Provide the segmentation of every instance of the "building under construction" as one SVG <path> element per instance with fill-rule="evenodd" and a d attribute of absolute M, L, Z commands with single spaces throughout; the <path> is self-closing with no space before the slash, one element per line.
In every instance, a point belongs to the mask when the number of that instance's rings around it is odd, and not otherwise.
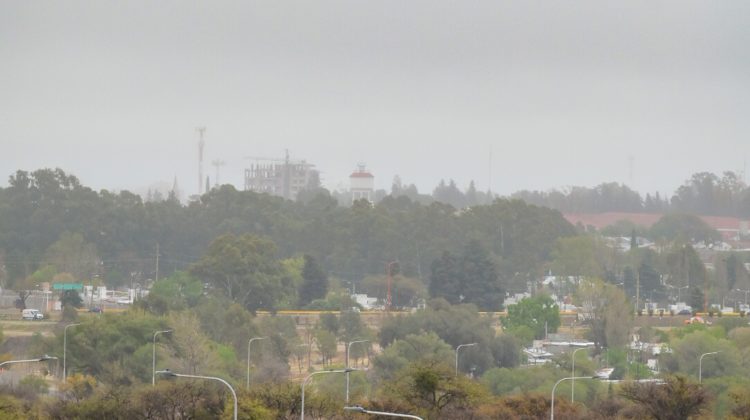
<path fill-rule="evenodd" d="M 245 169 L 244 186 L 245 191 L 251 191 L 270 194 L 292 200 L 296 199 L 298 193 L 302 190 L 319 186 L 319 172 L 314 169 L 314 165 L 303 161 L 290 161 L 288 152 L 285 159 L 251 158 L 257 162 Z M 269 163 L 262 163 L 264 161 Z"/>

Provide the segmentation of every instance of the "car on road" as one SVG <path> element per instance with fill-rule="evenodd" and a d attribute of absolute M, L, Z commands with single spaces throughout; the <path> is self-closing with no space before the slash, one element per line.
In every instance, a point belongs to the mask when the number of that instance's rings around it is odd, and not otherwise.
<path fill-rule="evenodd" d="M 25 320 L 40 320 L 44 319 L 44 317 L 40 310 L 34 309 L 23 309 L 22 312 L 22 319 Z"/>

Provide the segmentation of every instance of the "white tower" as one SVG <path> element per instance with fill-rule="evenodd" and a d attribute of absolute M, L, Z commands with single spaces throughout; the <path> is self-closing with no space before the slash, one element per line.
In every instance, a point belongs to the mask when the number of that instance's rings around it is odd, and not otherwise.
<path fill-rule="evenodd" d="M 350 175 L 350 189 L 353 202 L 360 199 L 365 199 L 371 202 L 373 201 L 374 191 L 374 176 L 366 170 L 365 165 L 360 163 L 358 166 L 357 170 Z"/>

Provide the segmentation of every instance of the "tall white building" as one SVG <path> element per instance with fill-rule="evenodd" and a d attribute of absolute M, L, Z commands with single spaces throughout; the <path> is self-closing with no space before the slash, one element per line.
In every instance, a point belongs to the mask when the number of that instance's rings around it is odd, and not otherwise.
<path fill-rule="evenodd" d="M 352 200 L 352 202 L 363 199 L 373 202 L 374 194 L 374 176 L 367 171 L 364 164 L 359 164 L 356 170 L 350 176 L 350 189 Z"/>
<path fill-rule="evenodd" d="M 267 193 L 292 200 L 296 199 L 298 193 L 306 188 L 319 186 L 319 172 L 310 164 L 305 161 L 290 161 L 288 153 L 285 159 L 270 163 L 261 163 L 251 164 L 249 168 L 245 169 L 245 178 L 244 187 L 245 191 L 253 191 L 261 193 Z"/>

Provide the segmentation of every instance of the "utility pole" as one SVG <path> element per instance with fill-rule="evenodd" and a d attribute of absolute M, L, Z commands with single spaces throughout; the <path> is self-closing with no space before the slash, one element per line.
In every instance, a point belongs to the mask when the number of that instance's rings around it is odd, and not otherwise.
<path fill-rule="evenodd" d="M 485 204 L 491 204 L 492 202 L 492 165 L 493 149 L 491 144 L 490 146 L 488 164 L 488 198 L 487 196 L 488 201 L 489 202 Z"/>
<path fill-rule="evenodd" d="M 155 281 L 158 281 L 159 279 L 159 259 L 160 255 L 159 250 L 159 243 L 157 243 L 156 246 L 156 254 L 155 269 L 156 267 L 155 274 Z"/>
<path fill-rule="evenodd" d="M 636 270 L 636 277 L 637 281 L 636 290 L 636 313 L 638 313 L 639 307 L 640 284 L 640 270 Z"/>
<path fill-rule="evenodd" d="M 199 171 L 198 174 L 198 192 L 200 196 L 204 191 L 202 190 L 203 186 L 203 155 L 205 142 L 204 141 L 204 134 L 206 130 L 206 127 L 199 127 L 195 129 L 198 131 L 200 139 L 199 138 L 198 149 Z"/>
<path fill-rule="evenodd" d="M 391 284 L 392 286 L 392 269 L 393 265 L 399 263 L 396 261 L 392 261 L 387 264 L 387 292 L 385 306 L 386 312 L 390 312 L 392 301 Z"/>
<path fill-rule="evenodd" d="M 292 173 L 290 163 L 289 149 L 285 149 L 285 156 L 283 170 L 283 175 L 282 194 L 285 199 L 291 199 L 291 177 Z"/>

